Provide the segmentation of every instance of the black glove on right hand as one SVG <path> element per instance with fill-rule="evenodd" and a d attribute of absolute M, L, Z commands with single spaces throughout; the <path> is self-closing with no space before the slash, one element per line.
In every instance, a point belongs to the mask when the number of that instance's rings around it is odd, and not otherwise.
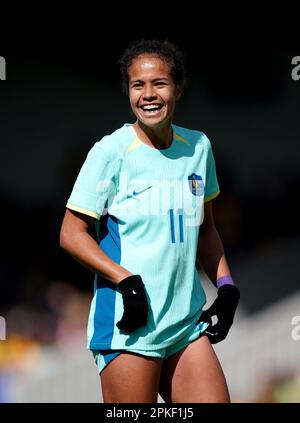
<path fill-rule="evenodd" d="M 147 325 L 148 307 L 148 303 L 144 286 L 143 282 L 140 275 L 133 275 L 126 278 L 119 282 L 118 286 L 122 294 L 123 299 L 124 311 L 123 315 L 120 321 L 116 324 L 118 328 L 128 334 L 143 326 Z"/>
<path fill-rule="evenodd" d="M 240 295 L 238 288 L 234 285 L 227 284 L 222 286 L 218 290 L 218 295 L 216 299 L 209 309 L 205 310 L 201 315 L 199 321 L 204 321 L 209 322 L 211 326 L 212 324 L 211 316 L 217 315 L 218 321 L 215 325 L 209 327 L 205 333 L 208 337 L 211 343 L 214 344 L 219 342 L 225 339 L 233 322 L 235 312 L 239 301 Z"/>

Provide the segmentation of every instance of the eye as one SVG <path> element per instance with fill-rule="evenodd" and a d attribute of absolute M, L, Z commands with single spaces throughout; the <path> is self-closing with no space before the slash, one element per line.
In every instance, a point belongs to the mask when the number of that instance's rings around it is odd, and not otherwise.
<path fill-rule="evenodd" d="M 138 82 L 134 83 L 131 85 L 132 90 L 133 89 L 138 89 L 142 88 L 142 84 Z"/>
<path fill-rule="evenodd" d="M 155 86 L 162 87 L 166 86 L 168 84 L 166 82 L 162 81 L 157 81 L 155 84 Z"/>

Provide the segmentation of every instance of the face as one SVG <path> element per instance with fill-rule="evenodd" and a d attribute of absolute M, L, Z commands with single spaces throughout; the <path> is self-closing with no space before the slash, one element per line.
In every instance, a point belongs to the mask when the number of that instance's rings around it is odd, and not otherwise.
<path fill-rule="evenodd" d="M 172 121 L 176 102 L 179 98 L 181 93 L 179 89 L 175 87 L 170 71 L 169 65 L 159 57 L 147 54 L 143 54 L 134 59 L 128 70 L 129 82 L 129 98 L 131 107 L 133 112 L 139 121 L 144 125 L 153 129 L 158 128 L 163 125 L 170 125 Z"/>

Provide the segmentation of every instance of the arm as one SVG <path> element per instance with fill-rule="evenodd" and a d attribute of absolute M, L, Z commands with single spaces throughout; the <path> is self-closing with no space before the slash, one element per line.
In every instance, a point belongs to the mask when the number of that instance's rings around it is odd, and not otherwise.
<path fill-rule="evenodd" d="M 223 245 L 214 223 L 212 201 L 208 201 L 204 206 L 204 220 L 200 228 L 200 234 L 198 244 L 197 260 L 200 264 L 207 275 L 214 285 L 216 286 L 216 281 L 221 277 L 230 275 L 229 267 L 225 257 Z"/>
<path fill-rule="evenodd" d="M 230 276 L 230 271 L 225 256 L 222 242 L 216 228 L 215 229 L 211 200 L 205 204 L 205 218 L 200 230 L 201 232 L 199 237 L 197 258 L 210 279 L 218 289 L 217 293 L 217 297 L 213 304 L 206 310 L 202 312 L 200 320 L 208 322 L 210 326 L 206 333 L 212 343 L 217 343 L 225 339 L 233 322 L 236 309 L 239 301 L 240 295 L 238 288 L 231 281 L 220 286 L 217 282 L 225 276 Z M 218 320 L 216 324 L 212 325 L 211 316 L 217 316 Z"/>
<path fill-rule="evenodd" d="M 66 209 L 60 233 L 60 246 L 84 266 L 90 270 L 99 274 L 108 280 L 116 284 L 125 278 L 132 275 L 131 273 L 116 263 L 107 256 L 89 233 L 89 231 L 94 221 L 94 218 L 72 210 Z"/>
<path fill-rule="evenodd" d="M 94 218 L 72 210 L 67 209 L 63 221 L 60 233 L 60 246 L 84 266 L 90 270 L 99 274 L 106 279 L 118 285 L 123 297 L 124 308 L 124 312 L 121 320 L 116 324 L 119 329 L 127 333 L 131 333 L 140 327 L 146 325 L 148 312 L 148 305 L 143 282 L 139 275 L 134 275 L 124 268 L 116 263 L 107 256 L 89 233 L 94 220 Z"/>

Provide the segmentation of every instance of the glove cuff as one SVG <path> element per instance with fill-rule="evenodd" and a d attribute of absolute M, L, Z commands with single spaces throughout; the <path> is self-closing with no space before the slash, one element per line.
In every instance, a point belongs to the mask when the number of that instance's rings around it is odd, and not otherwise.
<path fill-rule="evenodd" d="M 130 292 L 133 290 L 137 290 L 143 288 L 144 288 L 144 284 L 140 275 L 132 275 L 127 277 L 120 282 L 119 282 L 117 286 L 118 286 L 121 292 L 121 293 Z"/>
<path fill-rule="evenodd" d="M 226 285 L 222 285 L 218 290 L 218 295 L 221 294 L 229 295 L 234 298 L 238 300 L 240 299 L 240 292 L 238 288 L 234 285 L 228 284 L 224 284 Z"/>

